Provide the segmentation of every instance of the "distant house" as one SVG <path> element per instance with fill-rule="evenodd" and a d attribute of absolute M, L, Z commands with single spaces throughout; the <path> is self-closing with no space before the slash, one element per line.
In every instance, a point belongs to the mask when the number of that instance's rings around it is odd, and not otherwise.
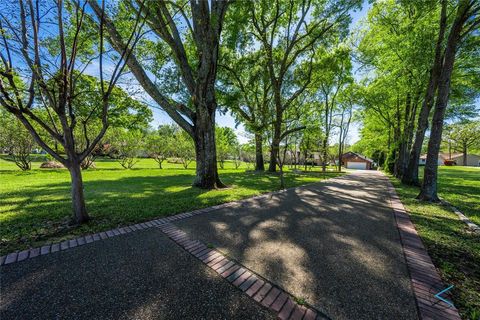
<path fill-rule="evenodd" d="M 440 165 L 444 165 L 444 161 L 448 159 L 448 154 L 439 153 L 437 162 L 439 166 Z M 423 155 L 421 155 L 419 161 L 419 165 L 425 165 L 426 163 L 426 159 L 427 155 L 425 154 Z"/>
<path fill-rule="evenodd" d="M 303 164 L 307 163 L 309 165 L 315 165 L 319 166 L 323 164 L 322 163 L 321 158 L 322 160 L 321 152 L 317 151 L 312 151 L 308 152 L 306 160 L 304 152 L 298 151 L 295 153 L 293 153 L 289 150 L 287 150 L 286 155 L 286 163 L 292 163 L 296 162 L 298 164 Z"/>
<path fill-rule="evenodd" d="M 471 154 L 467 154 L 467 158 L 466 165 L 468 166 L 479 167 L 480 165 L 480 157 L 479 155 Z M 459 154 L 452 155 L 451 161 L 452 160 L 454 160 L 457 166 L 458 165 L 463 165 L 464 161 L 463 153 L 459 153 Z"/>
<path fill-rule="evenodd" d="M 344 154 L 343 153 L 341 160 L 342 164 L 345 168 L 352 169 L 357 169 L 370 170 L 373 166 L 374 161 L 360 154 L 353 152 L 348 152 Z"/>
<path fill-rule="evenodd" d="M 444 165 L 446 160 L 453 160 L 455 165 L 463 165 L 463 153 L 452 153 L 451 155 L 448 153 L 439 153 L 438 160 L 438 165 Z M 467 154 L 467 166 L 479 167 L 480 165 L 480 157 L 479 155 L 471 154 Z M 425 165 L 426 161 L 426 154 L 425 154 L 420 157 L 419 164 L 421 165 Z"/>

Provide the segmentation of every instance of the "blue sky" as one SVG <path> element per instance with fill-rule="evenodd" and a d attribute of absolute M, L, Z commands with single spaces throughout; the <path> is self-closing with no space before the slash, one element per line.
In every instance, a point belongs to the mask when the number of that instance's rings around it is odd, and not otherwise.
<path fill-rule="evenodd" d="M 230 113 L 222 114 L 217 111 L 216 117 L 216 121 L 219 126 L 225 126 L 233 128 L 237 134 L 238 138 L 241 143 L 245 143 L 249 140 L 248 135 L 245 130 L 242 124 L 236 125 L 234 118 L 232 117 Z M 161 124 L 168 124 L 173 122 L 165 112 L 159 109 L 153 109 L 154 119 L 152 126 L 156 127 Z M 367 13 L 370 6 L 365 0 L 361 10 L 356 12 L 352 11 L 351 13 L 352 20 L 351 29 L 355 28 L 360 19 L 366 16 Z M 351 127 L 350 132 L 347 142 L 351 144 L 359 140 L 359 125 L 354 123 Z M 358 69 L 358 65 L 354 64 L 354 71 Z"/>

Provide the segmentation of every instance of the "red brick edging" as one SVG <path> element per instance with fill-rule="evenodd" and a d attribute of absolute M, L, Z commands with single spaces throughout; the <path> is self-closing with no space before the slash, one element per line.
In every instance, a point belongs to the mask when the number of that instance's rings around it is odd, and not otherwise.
<path fill-rule="evenodd" d="M 440 276 L 418 234 L 405 208 L 399 198 L 394 187 L 388 178 L 386 178 L 388 191 L 390 196 L 391 206 L 393 210 L 403 249 L 406 263 L 409 271 L 412 288 L 415 298 L 420 319 L 434 319 L 457 320 L 461 319 L 457 309 L 436 298 L 434 295 L 446 287 L 443 283 Z M 451 297 L 446 296 L 451 302 Z"/>
<path fill-rule="evenodd" d="M 325 319 L 323 314 L 311 307 L 301 305 L 295 302 L 295 299 L 285 291 L 237 262 L 231 260 L 217 250 L 211 248 L 197 240 L 191 240 L 184 231 L 169 223 L 165 223 L 159 227 L 167 236 L 207 266 L 213 270 L 258 303 L 277 313 L 279 319 L 303 320 Z"/>

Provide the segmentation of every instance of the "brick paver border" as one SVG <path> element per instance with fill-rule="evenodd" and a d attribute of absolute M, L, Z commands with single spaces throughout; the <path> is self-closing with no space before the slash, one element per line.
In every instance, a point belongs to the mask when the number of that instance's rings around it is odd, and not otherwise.
<path fill-rule="evenodd" d="M 324 314 L 310 306 L 297 304 L 293 296 L 274 284 L 235 261 L 227 257 L 219 251 L 206 245 L 200 241 L 190 239 L 186 233 L 170 223 L 166 223 L 159 226 L 160 230 L 176 243 L 203 263 L 255 301 L 265 307 L 276 313 L 279 319 L 301 320 L 328 319 Z"/>
<path fill-rule="evenodd" d="M 388 177 L 385 177 L 390 198 L 391 206 L 393 210 L 403 249 L 405 259 L 409 272 L 413 292 L 415 296 L 418 312 L 421 319 L 434 319 L 457 320 L 461 319 L 457 309 L 434 297 L 437 292 L 446 287 L 443 283 L 440 276 L 424 246 L 405 208 L 401 202 L 392 183 L 390 181 Z"/>

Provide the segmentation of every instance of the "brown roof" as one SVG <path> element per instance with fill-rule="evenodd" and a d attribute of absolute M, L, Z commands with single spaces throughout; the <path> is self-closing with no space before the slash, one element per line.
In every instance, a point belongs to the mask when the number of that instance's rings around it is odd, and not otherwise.
<path fill-rule="evenodd" d="M 441 160 L 445 160 L 450 159 L 450 154 L 446 152 L 440 152 L 438 156 Z M 459 157 L 463 155 L 463 153 L 452 153 L 451 155 L 451 159 L 453 159 Z M 420 159 L 426 159 L 427 155 L 428 154 L 424 154 L 420 156 Z"/>
<path fill-rule="evenodd" d="M 373 163 L 373 160 L 368 158 L 367 157 L 357 153 L 353 152 L 349 151 L 351 152 L 349 152 L 342 154 L 342 158 L 346 156 L 356 156 L 360 158 L 369 162 Z"/>

